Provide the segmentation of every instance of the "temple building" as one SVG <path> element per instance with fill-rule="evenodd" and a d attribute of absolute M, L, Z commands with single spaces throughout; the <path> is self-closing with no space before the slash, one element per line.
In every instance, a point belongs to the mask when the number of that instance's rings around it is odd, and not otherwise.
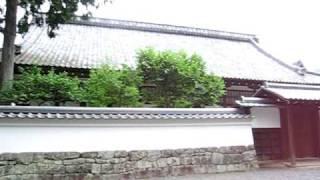
<path fill-rule="evenodd" d="M 189 53 L 198 53 L 206 63 L 207 71 L 223 78 L 226 85 L 226 94 L 223 98 L 221 106 L 226 107 L 238 107 L 253 117 L 252 128 L 254 142 L 259 160 L 290 159 L 293 165 L 298 158 L 320 157 L 320 121 L 319 114 L 320 92 L 320 74 L 309 71 L 301 65 L 289 65 L 262 49 L 258 42 L 258 38 L 254 35 L 179 26 L 139 22 L 120 20 L 91 18 L 86 20 L 77 19 L 67 24 L 61 25 L 56 37 L 51 39 L 47 35 L 47 28 L 31 27 L 30 31 L 26 34 L 16 57 L 16 67 L 35 65 L 50 69 L 52 67 L 75 74 L 81 77 L 88 77 L 90 69 L 95 69 L 104 64 L 118 65 L 123 64 L 134 66 L 136 62 L 136 54 L 137 50 L 151 46 L 157 50 L 183 50 Z M 8 112 L 0 109 L 4 118 Z"/>

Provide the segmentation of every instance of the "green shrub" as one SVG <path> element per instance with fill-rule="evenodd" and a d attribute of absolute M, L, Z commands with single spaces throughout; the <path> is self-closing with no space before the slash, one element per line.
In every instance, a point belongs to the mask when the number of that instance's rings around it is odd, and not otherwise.
<path fill-rule="evenodd" d="M 85 84 L 86 94 L 84 100 L 91 106 L 123 107 L 134 106 L 140 106 L 139 99 L 140 101 L 140 95 L 138 87 L 142 79 L 137 75 L 136 71 L 126 66 L 118 70 L 110 67 L 111 66 L 105 66 L 95 70 L 90 71 L 90 76 Z"/>
<path fill-rule="evenodd" d="M 155 51 L 152 47 L 138 51 L 138 64 L 137 68 L 140 75 L 143 79 L 143 84 L 151 84 L 155 86 L 155 88 L 148 88 L 143 90 L 143 99 L 150 101 L 161 107 L 202 107 L 208 105 L 212 105 L 216 104 L 224 93 L 224 81 L 219 77 L 205 73 L 205 64 L 200 56 L 196 54 L 189 56 L 184 51 L 176 52 L 167 50 L 165 51 Z"/>
<path fill-rule="evenodd" d="M 13 102 L 19 104 L 30 104 L 31 102 L 41 104 L 45 102 L 54 102 L 55 105 L 59 105 L 63 104 L 68 101 L 72 101 L 75 102 L 79 101 L 79 98 L 82 93 L 80 87 L 79 88 L 80 82 L 78 79 L 70 77 L 65 73 L 61 73 L 57 74 L 52 70 L 45 74 L 41 69 L 36 67 L 32 67 L 22 71 L 22 73 L 17 79 L 13 81 L 13 88 L 9 90 L 0 92 L 0 101 L 7 103 Z"/>

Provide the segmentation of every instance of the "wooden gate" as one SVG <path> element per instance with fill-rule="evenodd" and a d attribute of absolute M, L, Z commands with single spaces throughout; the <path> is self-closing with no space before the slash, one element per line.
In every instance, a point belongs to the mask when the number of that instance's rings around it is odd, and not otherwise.
<path fill-rule="evenodd" d="M 278 160 L 282 158 L 281 153 L 282 155 L 281 144 L 281 132 L 280 128 L 253 128 L 254 145 L 256 150 L 258 160 Z"/>
<path fill-rule="evenodd" d="M 296 158 L 319 157 L 320 150 L 319 147 L 319 134 L 320 136 L 318 107 L 309 105 L 297 105 L 293 106 L 290 106 L 290 119 L 288 119 L 288 109 L 284 108 L 280 111 L 281 117 L 281 124 L 282 148 L 282 153 L 284 158 L 289 158 L 290 156 L 288 133 L 288 121 L 292 122 L 291 123 L 291 127 L 293 143 L 294 151 Z"/>
<path fill-rule="evenodd" d="M 317 133 L 318 127 L 318 110 L 316 107 L 300 106 L 293 106 L 291 110 L 292 116 L 291 114 L 291 119 L 290 119 L 292 123 L 293 135 L 294 142 L 295 152 L 297 158 L 313 157 L 318 157 L 318 131 Z"/>

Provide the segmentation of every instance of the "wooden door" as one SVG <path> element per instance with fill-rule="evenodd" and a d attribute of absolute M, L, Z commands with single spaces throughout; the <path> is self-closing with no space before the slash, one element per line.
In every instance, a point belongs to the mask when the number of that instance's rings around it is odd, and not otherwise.
<path fill-rule="evenodd" d="M 313 157 L 317 157 L 318 155 L 318 135 L 317 131 L 318 127 L 318 109 L 313 107 L 303 106 L 294 106 L 291 111 L 292 115 L 291 116 L 292 120 L 291 118 L 293 132 L 293 136 L 295 148 L 296 157 L 298 158 Z"/>
<path fill-rule="evenodd" d="M 258 160 L 278 160 L 282 158 L 281 151 L 282 153 L 281 146 L 281 132 L 280 128 L 254 128 L 252 129 L 254 140 L 254 144 Z"/>

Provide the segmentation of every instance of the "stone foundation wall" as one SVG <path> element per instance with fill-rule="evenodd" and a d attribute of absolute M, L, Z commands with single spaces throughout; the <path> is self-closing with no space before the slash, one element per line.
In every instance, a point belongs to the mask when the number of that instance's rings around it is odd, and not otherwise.
<path fill-rule="evenodd" d="M 138 179 L 155 177 L 174 176 L 181 176 L 191 174 L 220 173 L 235 171 L 244 171 L 257 168 L 256 154 L 253 146 L 234 146 L 230 147 L 210 148 L 187 149 L 140 151 L 116 151 L 94 152 L 86 152 L 82 153 L 76 152 L 31 153 L 8 153 L 0 154 L 0 179 L 28 179 L 32 180 L 43 179 L 127 179 Z"/>

